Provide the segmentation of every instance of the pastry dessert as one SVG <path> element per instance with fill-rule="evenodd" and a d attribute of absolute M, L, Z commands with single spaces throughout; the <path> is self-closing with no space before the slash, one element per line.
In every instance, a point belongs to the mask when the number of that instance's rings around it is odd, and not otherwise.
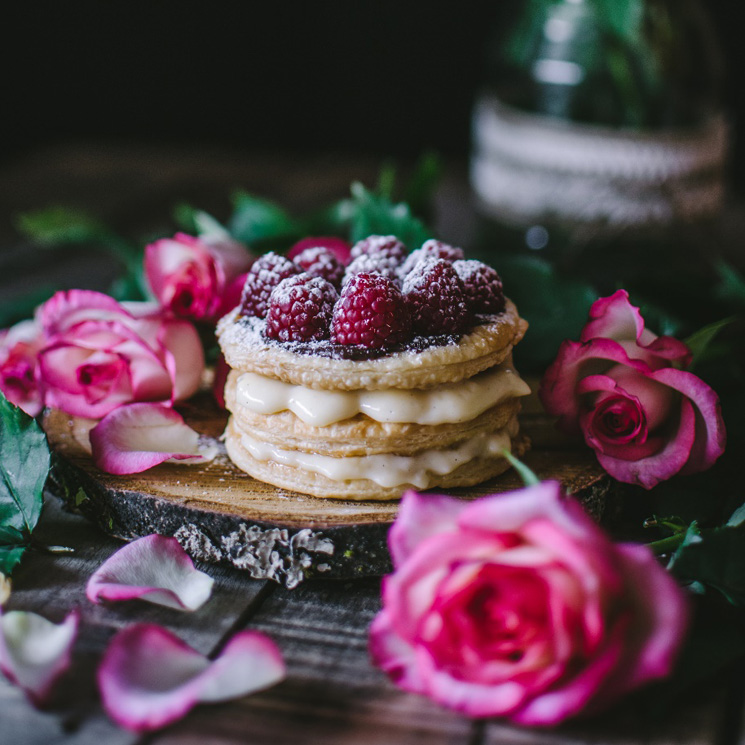
<path fill-rule="evenodd" d="M 517 417 L 521 397 L 530 392 L 512 366 L 512 351 L 528 326 L 504 294 L 497 272 L 480 262 L 464 260 L 461 250 L 432 240 L 407 256 L 404 246 L 392 236 L 373 236 L 355 245 L 346 267 L 324 246 L 310 247 L 291 260 L 270 253 L 260 258 L 248 274 L 241 305 L 218 323 L 219 342 L 230 370 L 226 387 L 226 405 L 231 415 L 226 431 L 226 448 L 235 465 L 256 478 L 293 491 L 321 497 L 361 500 L 397 499 L 407 488 L 459 487 L 481 483 L 510 467 L 502 451 L 523 452 L 527 443 L 520 437 Z"/>

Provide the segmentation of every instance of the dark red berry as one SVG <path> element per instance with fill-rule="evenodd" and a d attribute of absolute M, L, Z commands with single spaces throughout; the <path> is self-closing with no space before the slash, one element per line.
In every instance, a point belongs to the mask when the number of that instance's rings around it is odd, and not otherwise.
<path fill-rule="evenodd" d="M 413 328 L 420 333 L 430 335 L 460 333 L 468 324 L 471 317 L 466 304 L 463 283 L 451 263 L 443 259 L 419 262 L 405 278 L 403 292 L 411 313 Z"/>
<path fill-rule="evenodd" d="M 343 239 L 332 236 L 315 236 L 302 239 L 293 245 L 289 250 L 287 254 L 288 259 L 292 260 L 303 251 L 308 248 L 319 247 L 323 247 L 328 249 L 335 255 L 337 259 L 342 265 L 346 265 L 350 259 L 350 243 Z"/>
<path fill-rule="evenodd" d="M 472 313 L 493 314 L 500 313 L 505 308 L 505 300 L 502 282 L 496 270 L 486 264 L 476 260 L 460 260 L 453 262 L 453 267 L 463 282 L 467 305 Z"/>
<path fill-rule="evenodd" d="M 368 348 L 378 348 L 396 345 L 409 339 L 410 325 L 409 314 L 403 297 L 396 283 L 389 278 L 378 274 L 361 272 L 351 277 L 342 290 L 341 296 L 334 309 L 332 324 L 332 340 L 340 344 L 351 345 L 361 345 Z"/>
<path fill-rule="evenodd" d="M 334 306 L 338 298 L 338 294 L 333 286 L 326 280 L 321 277 L 314 277 L 306 272 L 283 279 L 272 291 L 269 299 L 266 325 L 264 333 L 267 337 L 284 341 L 310 341 L 328 338 Z"/>
<path fill-rule="evenodd" d="M 400 264 L 404 261 L 407 251 L 405 245 L 393 235 L 386 236 L 372 235 L 357 242 L 351 249 L 350 255 L 352 260 L 364 255 L 374 256 L 373 255 L 383 254 L 396 260 L 396 263 Z"/>
<path fill-rule="evenodd" d="M 399 265 L 398 260 L 393 257 L 380 252 L 379 254 L 363 254 L 354 259 L 346 268 L 342 284 L 343 287 L 354 275 L 361 273 L 374 273 L 382 275 L 398 283 L 398 269 Z"/>
<path fill-rule="evenodd" d="M 324 246 L 308 247 L 295 256 L 293 260 L 298 267 L 312 276 L 316 276 L 324 278 L 336 287 L 340 286 L 342 278 L 344 274 L 344 267 L 338 260 L 333 252 L 328 248 Z"/>
<path fill-rule="evenodd" d="M 270 252 L 258 258 L 248 271 L 242 293 L 241 300 L 241 315 L 256 316 L 262 318 L 266 315 L 269 297 L 273 289 L 285 278 L 299 274 L 300 270 L 289 259 Z"/>
<path fill-rule="evenodd" d="M 461 248 L 455 247 L 437 240 L 431 239 L 423 244 L 421 248 L 412 252 L 406 259 L 400 270 L 402 277 L 405 277 L 416 265 L 420 261 L 432 259 L 443 259 L 451 262 L 464 259 L 464 254 Z"/>

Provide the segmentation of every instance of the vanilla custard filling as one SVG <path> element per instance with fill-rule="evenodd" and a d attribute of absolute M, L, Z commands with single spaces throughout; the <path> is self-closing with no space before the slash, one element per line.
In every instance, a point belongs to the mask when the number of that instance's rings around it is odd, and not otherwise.
<path fill-rule="evenodd" d="M 424 425 L 434 425 L 469 421 L 504 400 L 529 394 L 530 389 L 513 368 L 510 359 L 464 381 L 442 385 L 428 390 L 387 389 L 383 390 L 329 391 L 311 389 L 249 372 L 242 373 L 238 379 L 236 393 L 238 407 L 244 407 L 257 414 L 267 415 L 289 410 L 307 424 L 322 427 L 350 418 L 361 412 L 377 422 L 414 423 Z"/>
<path fill-rule="evenodd" d="M 261 461 L 271 460 L 290 467 L 302 469 L 320 474 L 334 481 L 368 479 L 383 487 L 393 487 L 409 484 L 422 489 L 430 485 L 432 475 L 446 475 L 475 458 L 500 456 L 505 449 L 511 452 L 511 437 L 518 430 L 516 417 L 508 426 L 494 433 L 484 433 L 468 440 L 457 447 L 443 450 L 425 450 L 411 456 L 403 456 L 388 454 L 348 457 L 333 457 L 292 450 L 285 450 L 241 433 L 241 444 L 254 459 Z"/>

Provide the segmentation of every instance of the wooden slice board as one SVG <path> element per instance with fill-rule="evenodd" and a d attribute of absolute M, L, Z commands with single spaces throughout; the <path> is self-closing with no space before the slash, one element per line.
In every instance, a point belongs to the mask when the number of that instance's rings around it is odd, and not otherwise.
<path fill-rule="evenodd" d="M 53 452 L 52 491 L 73 509 L 89 517 L 107 533 L 128 540 L 155 532 L 176 537 L 195 560 L 230 564 L 256 577 L 271 579 L 292 588 L 308 577 L 354 577 L 384 574 L 391 569 L 385 538 L 398 510 L 398 502 L 361 502 L 320 499 L 280 489 L 256 480 L 234 467 L 223 449 L 214 461 L 201 465 L 166 463 L 141 474 L 118 476 L 103 473 L 94 466 L 89 455 L 88 431 L 95 422 L 73 418 L 57 410 L 46 414 L 44 424 Z M 532 396 L 524 406 L 521 427 L 534 443 L 524 460 L 541 478 L 559 479 L 584 505 L 599 520 L 607 507 L 611 482 L 588 449 L 575 446 L 558 433 Z M 178 408 L 189 424 L 203 436 L 219 439 L 228 417 L 205 394 Z M 447 492 L 468 499 L 522 487 L 521 479 L 512 471 L 476 487 Z"/>

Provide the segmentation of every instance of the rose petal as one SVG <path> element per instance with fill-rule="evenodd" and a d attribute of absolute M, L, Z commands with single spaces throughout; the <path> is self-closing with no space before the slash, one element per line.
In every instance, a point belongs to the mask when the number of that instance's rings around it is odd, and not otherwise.
<path fill-rule="evenodd" d="M 198 390 L 205 363 L 203 349 L 196 329 L 190 322 L 174 319 L 170 319 L 164 322 L 159 336 L 159 340 L 173 385 L 173 392 L 172 397 L 174 401 L 183 400 L 190 397 Z"/>
<path fill-rule="evenodd" d="M 430 494 L 423 494 L 413 491 L 408 491 L 403 495 L 396 520 L 388 534 L 388 545 L 394 567 L 403 563 L 422 541 L 439 532 L 453 529 L 461 511 L 467 506 L 467 502 L 446 496 Z"/>
<path fill-rule="evenodd" d="M 98 603 L 103 600 L 121 600 L 140 599 L 180 610 L 195 611 L 209 599 L 214 581 L 210 576 L 196 569 L 192 561 L 176 539 L 154 534 L 140 538 L 126 545 L 107 559 L 88 581 L 86 595 L 91 602 Z"/>
<path fill-rule="evenodd" d="M 43 408 L 42 396 L 38 385 L 37 366 L 37 356 L 42 346 L 41 328 L 36 320 L 24 320 L 5 330 L 0 330 L 0 389 L 9 401 L 33 417 L 37 416 Z"/>
<path fill-rule="evenodd" d="M 98 320 L 120 319 L 123 313 L 123 306 L 110 296 L 95 291 L 74 289 L 67 291 L 60 291 L 56 293 L 38 309 L 37 317 L 46 338 L 50 338 L 66 331 L 81 320 L 89 320 L 94 317 Z M 124 313 L 129 316 L 129 311 L 125 309 Z"/>
<path fill-rule="evenodd" d="M 590 308 L 588 322 L 582 330 L 580 339 L 584 342 L 592 339 L 601 338 L 611 339 L 617 341 L 638 341 L 644 332 L 644 321 L 637 307 L 630 304 L 628 292 L 620 288 L 611 296 L 597 299 Z M 647 340 L 652 341 L 655 337 L 651 332 L 647 332 L 652 337 Z"/>
<path fill-rule="evenodd" d="M 690 401 L 684 399 L 681 403 L 680 417 L 677 432 L 670 435 L 668 442 L 660 441 L 658 450 L 655 441 L 649 441 L 643 445 L 644 450 L 639 452 L 626 448 L 622 448 L 623 458 L 615 457 L 612 453 L 596 451 L 596 457 L 603 468 L 612 476 L 622 482 L 636 484 L 648 489 L 680 472 L 688 460 L 695 440 L 695 414 Z M 657 450 L 651 456 L 646 450 L 654 446 Z M 639 455 L 637 460 L 629 460 L 635 455 Z"/>
<path fill-rule="evenodd" d="M 217 453 L 217 445 L 200 448 L 198 433 L 186 425 L 180 414 L 169 408 L 158 404 L 144 403 L 136 403 L 119 407 L 104 417 L 90 432 L 90 438 L 93 460 L 98 468 L 111 474 L 125 474 L 138 473 L 171 459 L 180 460 L 187 459 L 191 462 L 205 462 L 213 459 Z"/>
<path fill-rule="evenodd" d="M 140 624 L 125 629 L 116 635 L 107 649 L 98 671 L 98 683 L 104 707 L 111 718 L 122 727 L 138 732 L 155 730 L 181 718 L 198 703 L 223 701 L 243 696 L 269 687 L 281 681 L 285 674 L 284 664 L 276 645 L 263 634 L 247 631 L 236 634 L 216 660 L 210 661 L 163 628 L 152 625 Z"/>
<path fill-rule="evenodd" d="M 581 408 L 581 401 L 577 393 L 578 384 L 585 377 L 604 373 L 614 363 L 629 366 L 643 375 L 651 373 L 651 368 L 642 361 L 630 359 L 625 349 L 617 342 L 610 339 L 594 339 L 581 343 L 566 341 L 561 344 L 556 360 L 550 365 L 542 380 L 539 391 L 539 398 L 548 413 L 559 416 L 558 426 L 567 433 L 580 434 L 578 422 Z"/>
<path fill-rule="evenodd" d="M 646 328 L 638 307 L 630 304 L 627 290 L 619 290 L 609 297 L 598 299 L 590 309 L 589 320 L 581 332 L 580 340 L 584 342 L 592 339 L 603 338 L 614 340 L 622 344 L 632 358 L 644 360 L 653 367 L 658 367 L 660 363 L 653 358 L 659 357 L 669 362 L 675 362 L 684 367 L 691 363 L 691 350 L 683 342 L 668 336 L 659 337 Z"/>
<path fill-rule="evenodd" d="M 21 611 L 4 612 L 0 608 L 0 668 L 9 680 L 23 689 L 29 699 L 36 705 L 41 705 L 47 701 L 56 682 L 70 665 L 71 651 L 78 629 L 78 616 L 76 612 L 71 612 L 61 624 L 55 624 L 34 613 Z"/>
<path fill-rule="evenodd" d="M 686 597 L 671 576 L 662 566 L 647 546 L 632 544 L 618 544 L 619 557 L 622 561 L 627 582 L 626 597 L 634 608 L 635 627 L 630 635 L 630 642 L 626 646 L 621 665 L 609 682 L 602 690 L 603 697 L 614 698 L 651 680 L 663 678 L 671 673 L 688 625 L 689 611 Z M 649 602 L 649 598 L 654 598 L 654 603 Z"/>
<path fill-rule="evenodd" d="M 695 440 L 692 446 L 688 460 L 681 472 L 685 474 L 706 470 L 723 454 L 726 444 L 726 432 L 718 396 L 710 387 L 694 374 L 672 368 L 666 368 L 655 372 L 650 376 L 655 380 L 679 392 L 690 401 L 695 413 Z"/>

